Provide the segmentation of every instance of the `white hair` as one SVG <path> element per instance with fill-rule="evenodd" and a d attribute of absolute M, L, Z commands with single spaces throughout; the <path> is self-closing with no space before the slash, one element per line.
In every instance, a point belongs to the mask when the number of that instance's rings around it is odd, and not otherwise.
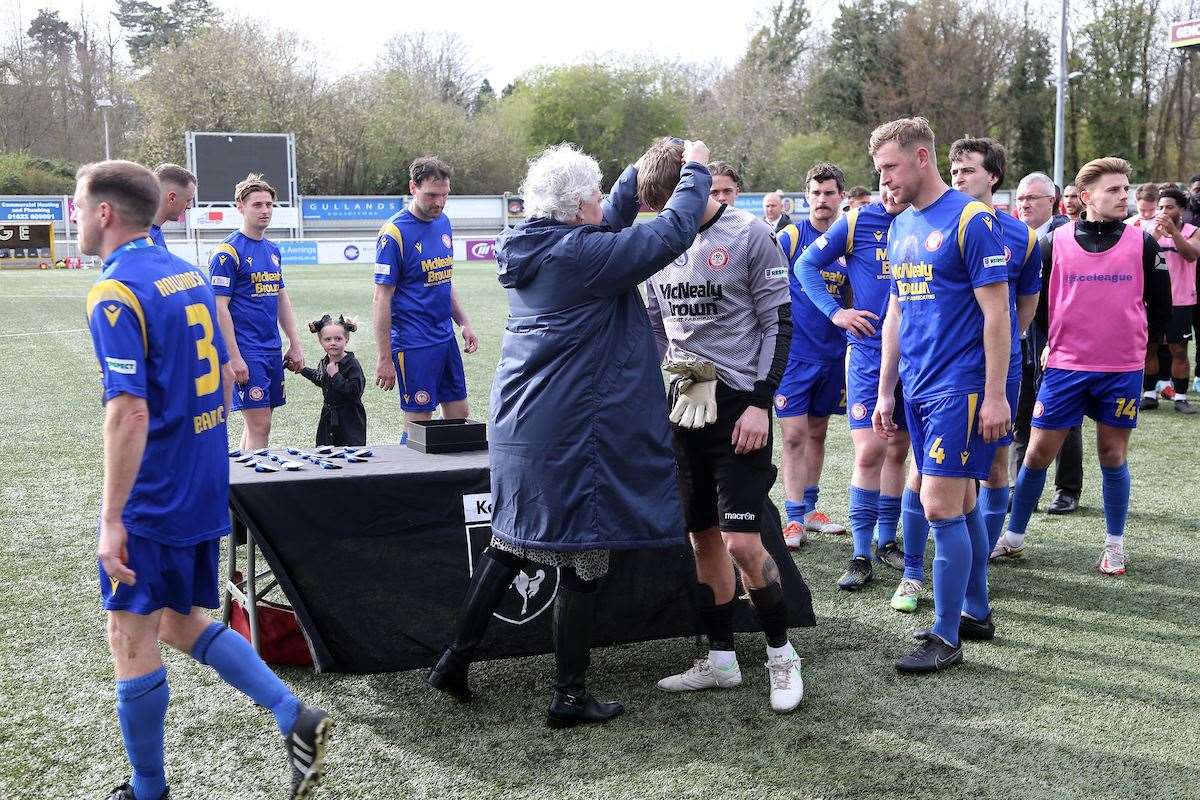
<path fill-rule="evenodd" d="M 524 201 L 527 218 L 548 217 L 560 222 L 573 222 L 577 216 L 583 201 L 592 199 L 600 191 L 601 171 L 595 159 L 582 152 L 572 144 L 565 143 L 546 149 L 530 161 L 527 174 L 520 188 Z"/>
<path fill-rule="evenodd" d="M 1041 172 L 1032 172 L 1021 179 L 1018 186 L 1018 190 L 1021 185 L 1028 185 L 1029 183 L 1038 182 L 1044 184 L 1045 188 L 1053 197 L 1057 197 L 1057 187 L 1053 180 L 1047 175 Z"/>

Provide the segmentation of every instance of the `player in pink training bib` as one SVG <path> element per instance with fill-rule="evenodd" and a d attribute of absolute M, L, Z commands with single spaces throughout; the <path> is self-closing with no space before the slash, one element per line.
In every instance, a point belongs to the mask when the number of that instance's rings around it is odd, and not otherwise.
<path fill-rule="evenodd" d="M 1161 337 L 1171 310 L 1169 275 L 1155 239 L 1135 226 L 1122 224 L 1129 188 L 1129 164 L 1120 158 L 1103 158 L 1087 163 L 1075 179 L 1087 209 L 1087 219 L 1061 227 L 1043 241 L 1043 283 L 1048 294 L 1049 342 L 1044 358 L 1047 367 L 1033 412 L 1031 439 L 1017 480 L 1008 530 L 992 550 L 991 559 L 1021 557 L 1028 520 L 1044 486 L 1047 466 L 1056 455 L 1069 429 L 1080 423 L 1084 414 L 1096 421 L 1098 455 L 1103 475 L 1103 494 L 1108 536 L 1097 568 L 1106 575 L 1124 575 L 1126 566 L 1123 538 L 1131 485 L 1127 460 L 1129 438 L 1136 423 L 1147 342 Z"/>

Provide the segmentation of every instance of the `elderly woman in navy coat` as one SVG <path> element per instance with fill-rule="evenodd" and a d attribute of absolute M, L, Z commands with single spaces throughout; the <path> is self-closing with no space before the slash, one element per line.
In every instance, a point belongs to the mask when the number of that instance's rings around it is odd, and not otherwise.
<path fill-rule="evenodd" d="M 546 721 L 552 728 L 607 721 L 624 711 L 620 702 L 599 702 L 584 688 L 598 580 L 607 572 L 610 550 L 663 547 L 682 543 L 684 532 L 662 374 L 639 285 L 687 250 L 694 239 L 709 192 L 708 151 L 701 141 L 686 143 L 679 185 L 660 216 L 637 227 L 636 165 L 626 169 L 602 204 L 598 163 L 569 144 L 550 148 L 531 162 L 522 190 L 528 219 L 501 235 L 497 245 L 498 277 L 507 291 L 510 309 L 491 397 L 490 444 L 493 538 L 473 576 L 460 614 L 456 636 L 428 678 L 432 686 L 469 701 L 467 667 L 492 615 L 519 571 L 530 562 L 562 570 L 552 621 L 557 675 Z"/>

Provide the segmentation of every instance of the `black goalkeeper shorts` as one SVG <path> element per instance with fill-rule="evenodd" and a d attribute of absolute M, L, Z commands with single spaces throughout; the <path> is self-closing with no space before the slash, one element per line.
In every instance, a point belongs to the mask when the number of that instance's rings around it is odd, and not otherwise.
<path fill-rule="evenodd" d="M 699 532 L 715 527 L 728 532 L 761 533 L 763 512 L 777 473 L 772 461 L 772 417 L 770 409 L 766 409 L 768 420 L 768 437 L 764 447 L 743 455 L 735 455 L 732 437 L 735 425 L 749 404 L 749 394 L 731 389 L 718 381 L 716 392 L 718 415 L 716 422 L 699 429 L 686 429 L 671 425 L 678 466 L 681 496 L 685 519 L 689 532 Z M 669 397 L 671 406 L 675 403 L 676 391 L 673 383 Z"/>

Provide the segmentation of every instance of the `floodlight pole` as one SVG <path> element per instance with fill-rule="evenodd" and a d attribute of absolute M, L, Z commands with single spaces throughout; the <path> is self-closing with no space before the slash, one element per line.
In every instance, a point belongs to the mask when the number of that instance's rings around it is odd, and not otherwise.
<path fill-rule="evenodd" d="M 1068 0 L 1062 0 L 1061 4 L 1058 59 L 1058 71 L 1055 79 L 1056 87 L 1055 131 L 1054 148 L 1054 182 L 1059 188 L 1063 188 L 1066 90 L 1069 79 L 1067 69 L 1067 46 Z"/>

